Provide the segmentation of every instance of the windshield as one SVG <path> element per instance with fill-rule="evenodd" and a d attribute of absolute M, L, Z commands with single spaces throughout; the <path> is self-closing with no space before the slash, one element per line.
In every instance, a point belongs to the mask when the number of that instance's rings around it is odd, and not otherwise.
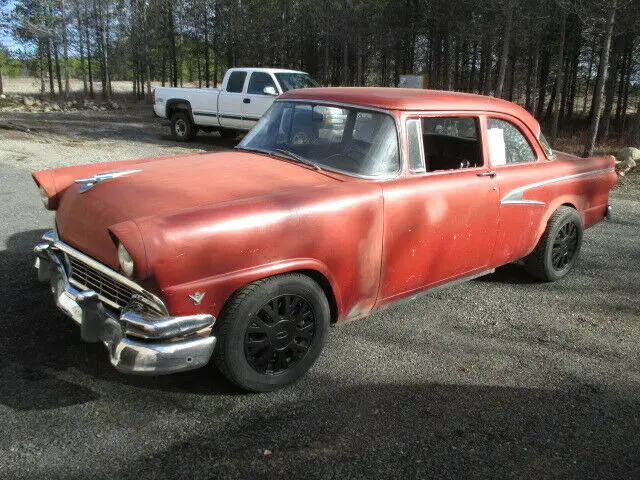
<path fill-rule="evenodd" d="M 300 73 L 283 72 L 279 73 L 274 73 L 281 86 L 283 93 L 289 90 L 316 87 L 320 87 L 319 83 L 314 80 L 306 73 Z"/>
<path fill-rule="evenodd" d="M 388 176 L 399 170 L 398 142 L 395 121 L 391 115 L 359 109 L 288 101 L 277 101 L 271 108 L 247 135 L 238 148 L 277 154 L 286 151 L 289 156 L 324 169 L 325 168 L 359 176 L 373 177 Z"/>

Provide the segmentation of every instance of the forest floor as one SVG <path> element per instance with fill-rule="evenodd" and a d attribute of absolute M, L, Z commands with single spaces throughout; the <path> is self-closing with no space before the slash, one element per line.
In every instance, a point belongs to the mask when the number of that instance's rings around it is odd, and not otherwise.
<path fill-rule="evenodd" d="M 507 266 L 492 274 L 380 312 L 364 320 L 332 329 L 326 349 L 316 365 L 300 382 L 282 391 L 258 395 L 243 395 L 211 369 L 158 378 L 130 377 L 112 370 L 103 347 L 82 342 L 77 328 L 53 307 L 49 290 L 35 281 L 32 247 L 53 223 L 53 213 L 44 210 L 29 174 L 35 170 L 65 165 L 191 152 L 228 150 L 234 144 L 214 134 L 198 136 L 193 143 L 176 145 L 170 138 L 168 128 L 152 117 L 148 105 L 124 110 L 45 113 L 0 113 L 0 152 L 0 427 L 0 478 L 303 478 L 640 478 L 640 242 L 640 175 L 628 176 L 612 195 L 614 219 L 587 230 L 578 266 L 565 280 L 547 285 L 535 282 L 516 266 Z"/>

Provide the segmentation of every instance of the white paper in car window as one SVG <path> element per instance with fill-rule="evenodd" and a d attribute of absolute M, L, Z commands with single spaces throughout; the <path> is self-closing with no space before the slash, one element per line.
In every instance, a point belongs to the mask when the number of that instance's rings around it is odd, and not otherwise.
<path fill-rule="evenodd" d="M 505 144 L 504 137 L 504 133 L 503 129 L 499 128 L 492 128 L 488 130 L 488 138 L 490 159 L 492 165 L 502 165 L 506 164 Z"/>

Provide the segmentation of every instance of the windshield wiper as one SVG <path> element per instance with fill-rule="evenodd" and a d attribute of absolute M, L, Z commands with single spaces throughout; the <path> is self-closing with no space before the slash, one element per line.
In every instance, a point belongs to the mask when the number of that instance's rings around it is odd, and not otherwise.
<path fill-rule="evenodd" d="M 311 167 L 317 170 L 321 170 L 320 166 L 314 162 L 288 150 L 279 148 L 275 150 L 272 153 L 278 152 L 281 155 L 293 160 Z"/>
<path fill-rule="evenodd" d="M 298 155 L 288 150 L 284 149 L 279 149 L 271 150 L 259 148 L 251 147 L 236 146 L 235 149 L 245 151 L 250 151 L 257 152 L 280 158 L 284 158 L 298 162 L 311 167 L 317 170 L 321 170 L 320 166 L 312 161 Z"/>

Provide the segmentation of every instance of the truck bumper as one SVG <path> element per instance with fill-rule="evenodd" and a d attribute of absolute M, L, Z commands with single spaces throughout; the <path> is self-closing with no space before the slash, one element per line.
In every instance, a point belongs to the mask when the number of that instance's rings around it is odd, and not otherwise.
<path fill-rule="evenodd" d="M 57 307 L 80 326 L 82 339 L 89 342 L 102 342 L 108 350 L 111 364 L 118 370 L 125 373 L 143 375 L 160 375 L 186 371 L 203 367 L 209 362 L 216 344 L 216 338 L 209 335 L 215 319 L 212 315 L 204 314 L 178 317 L 164 316 L 133 303 L 119 312 L 104 305 L 95 290 L 80 290 L 70 283 L 64 254 L 57 249 L 54 235 L 48 234 L 43 237 L 43 242 L 35 247 L 36 259 L 35 264 L 40 282 L 49 283 Z"/>

